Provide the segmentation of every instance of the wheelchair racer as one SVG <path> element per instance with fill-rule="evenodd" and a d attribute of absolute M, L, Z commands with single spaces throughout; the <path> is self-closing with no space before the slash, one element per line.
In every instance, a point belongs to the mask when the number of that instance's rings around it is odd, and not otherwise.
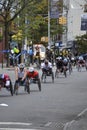
<path fill-rule="evenodd" d="M 37 71 L 32 67 L 30 67 L 26 74 L 26 77 L 30 79 L 38 80 L 39 78 L 39 72 Z"/>
<path fill-rule="evenodd" d="M 30 85 L 32 83 L 37 83 L 38 85 L 39 91 L 41 91 L 41 84 L 40 80 L 39 73 L 38 71 L 33 68 L 35 67 L 30 67 L 27 71 L 25 77 L 23 78 L 26 78 L 27 84 Z"/>
<path fill-rule="evenodd" d="M 79 56 L 78 60 L 78 64 L 85 65 L 85 61 L 83 57 L 81 56 Z"/>
<path fill-rule="evenodd" d="M 79 56 L 77 63 L 77 66 L 79 70 L 79 67 L 85 67 L 87 71 L 87 66 L 86 62 L 83 57 L 84 56 Z"/>
<path fill-rule="evenodd" d="M 16 79 L 15 84 L 16 82 L 19 86 L 20 82 L 22 84 L 26 83 L 25 82 L 26 71 L 27 71 L 24 64 L 22 63 L 17 67 L 15 69 L 15 77 Z"/>
<path fill-rule="evenodd" d="M 47 60 L 45 60 L 44 63 L 41 64 L 42 73 L 47 73 L 48 71 L 51 75 L 52 73 L 52 66 L 51 62 L 50 62 Z"/>
<path fill-rule="evenodd" d="M 60 56 L 56 58 L 56 66 L 57 70 L 56 70 L 59 74 L 59 72 L 63 72 L 63 61 L 61 56 Z"/>
<path fill-rule="evenodd" d="M 8 90 L 10 85 L 11 80 L 9 75 L 7 74 L 0 74 L 0 83 L 3 83 L 4 86 L 2 87 L 6 87 Z M 0 84 L 0 90 L 2 86 Z"/>

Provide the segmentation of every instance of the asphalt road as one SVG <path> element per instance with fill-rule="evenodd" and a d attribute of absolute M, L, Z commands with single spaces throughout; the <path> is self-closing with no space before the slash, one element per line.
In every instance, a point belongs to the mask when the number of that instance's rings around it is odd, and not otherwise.
<path fill-rule="evenodd" d="M 53 84 L 50 77 L 47 78 L 47 83 L 42 83 L 42 90 L 40 93 L 37 86 L 38 85 L 32 84 L 30 87 L 31 92 L 28 94 L 24 92 L 24 88 L 22 87 L 19 88 L 19 93 L 16 97 L 16 95 L 12 96 L 10 94 L 7 90 L 3 89 L 1 90 L 0 95 L 0 130 L 20 130 L 26 130 L 24 129 L 31 130 L 63 130 L 67 122 L 69 122 L 76 118 L 77 115 L 87 108 L 87 73 L 83 68 L 82 72 L 77 72 L 77 71 L 75 68 L 70 76 L 68 73 L 67 78 L 64 77 L 64 75 L 60 75 L 59 78 L 56 78 L 54 83 Z M 14 71 L 9 69 L 0 69 L 0 72 L 5 72 L 9 74 L 14 84 L 15 79 L 14 76 Z M 40 73 L 41 76 L 41 71 L 39 71 Z"/>

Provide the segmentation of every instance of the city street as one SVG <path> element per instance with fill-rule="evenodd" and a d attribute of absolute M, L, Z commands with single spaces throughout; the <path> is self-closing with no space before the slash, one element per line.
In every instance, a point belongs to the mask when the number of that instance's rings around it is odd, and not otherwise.
<path fill-rule="evenodd" d="M 69 122 L 75 119 L 78 115 L 80 113 L 86 109 L 87 107 L 87 72 L 83 68 L 82 72 L 78 72 L 76 68 L 74 68 L 72 73 L 71 75 L 67 74 L 67 78 L 64 77 L 64 75 L 60 75 L 59 78 L 55 78 L 55 80 L 53 84 L 52 81 L 51 77 L 47 77 L 47 81 L 46 83 L 42 83 L 42 90 L 40 93 L 36 84 L 31 84 L 30 89 L 30 95 L 25 92 L 24 93 L 24 88 L 22 87 L 19 88 L 19 93 L 20 94 L 11 96 L 9 92 L 3 88 L 0 92 L 0 130 L 48 130 L 66 130 L 65 125 Z M 9 74 L 12 80 L 12 81 L 14 85 L 15 78 L 14 73 L 14 69 L 8 69 L 6 68 L 2 70 L 0 67 L 0 73 L 4 72 Z M 39 70 L 40 75 L 41 77 L 41 70 Z M 53 68 L 53 69 L 55 73 L 55 68 Z"/>

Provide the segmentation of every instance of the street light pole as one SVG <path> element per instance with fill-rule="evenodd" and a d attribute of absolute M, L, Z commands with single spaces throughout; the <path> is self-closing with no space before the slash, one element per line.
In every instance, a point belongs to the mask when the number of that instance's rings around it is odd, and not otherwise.
<path fill-rule="evenodd" d="M 49 49 L 51 45 L 49 44 L 51 44 L 50 37 L 50 0 L 48 0 L 48 43 Z"/>

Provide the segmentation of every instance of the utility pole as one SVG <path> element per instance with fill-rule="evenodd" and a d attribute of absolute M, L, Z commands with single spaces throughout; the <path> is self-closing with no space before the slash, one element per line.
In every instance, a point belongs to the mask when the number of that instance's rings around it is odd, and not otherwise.
<path fill-rule="evenodd" d="M 50 35 L 50 0 L 48 0 L 48 45 L 50 49 L 51 45 L 49 44 L 51 44 Z"/>

